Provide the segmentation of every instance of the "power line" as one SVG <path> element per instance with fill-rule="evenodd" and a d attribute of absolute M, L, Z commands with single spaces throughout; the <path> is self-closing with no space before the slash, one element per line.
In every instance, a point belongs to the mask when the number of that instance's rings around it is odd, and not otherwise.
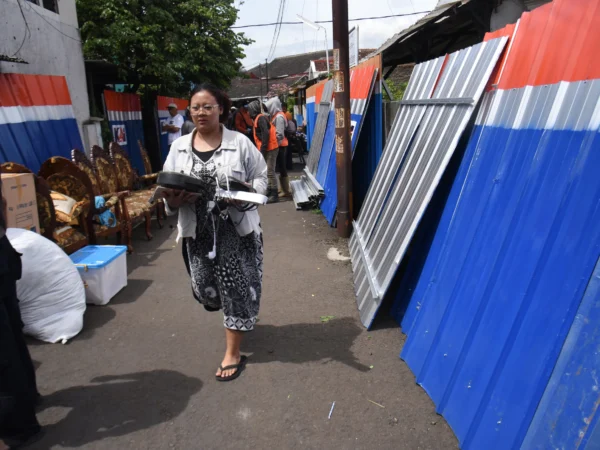
<path fill-rule="evenodd" d="M 281 7 L 279 16 L 278 20 L 280 24 L 276 29 L 274 35 L 274 43 L 272 44 L 272 48 L 267 59 L 269 60 L 270 59 L 274 56 L 276 49 L 281 30 L 281 24 L 285 12 L 286 0 L 282 0 L 280 4 Z M 276 37 L 275 35 L 276 32 Z"/>
<path fill-rule="evenodd" d="M 304 26 L 302 26 L 302 38 L 304 49 L 305 54 L 306 52 L 306 47 L 304 31 Z M 303 3 L 301 15 L 304 16 L 304 11 L 306 0 L 303 0 Z"/>
<path fill-rule="evenodd" d="M 430 11 L 421 11 L 419 12 L 407 13 L 382 16 L 366 17 L 351 19 L 349 19 L 350 22 L 355 21 L 374 20 L 392 18 L 397 17 L 401 17 L 425 14 L 432 12 Z M 292 22 L 278 22 L 258 24 L 244 25 L 230 27 L 233 29 L 237 29 L 257 27 L 263 27 L 277 25 L 301 25 L 304 23 L 300 21 L 296 21 Z M 319 20 L 314 23 L 332 23 L 332 20 Z"/>
<path fill-rule="evenodd" d="M 26 30 L 24 34 L 23 39 L 18 49 L 11 57 L 15 57 L 20 51 L 22 49 L 25 42 L 27 38 L 31 36 L 31 32 L 26 18 L 20 0 L 17 0 L 18 5 L 23 19 L 26 27 Z"/>
<path fill-rule="evenodd" d="M 267 59 L 267 61 L 272 52 L 274 44 L 276 39 L 278 27 L 280 27 L 280 25 L 277 26 L 276 25 L 273 34 L 271 43 L 268 54 Z M 279 6 L 276 18 L 277 23 L 279 23 L 282 21 L 282 17 L 281 12 L 282 12 L 283 0 L 279 0 Z"/>

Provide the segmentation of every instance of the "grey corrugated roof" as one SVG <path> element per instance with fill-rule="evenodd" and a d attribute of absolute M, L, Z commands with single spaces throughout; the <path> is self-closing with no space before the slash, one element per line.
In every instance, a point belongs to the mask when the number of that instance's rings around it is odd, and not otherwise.
<path fill-rule="evenodd" d="M 407 38 L 427 23 L 434 21 L 451 9 L 458 5 L 467 3 L 471 0 L 457 0 L 438 7 L 409 27 L 401 31 L 393 36 L 381 45 L 374 53 L 375 54 L 381 53 L 398 42 Z"/>

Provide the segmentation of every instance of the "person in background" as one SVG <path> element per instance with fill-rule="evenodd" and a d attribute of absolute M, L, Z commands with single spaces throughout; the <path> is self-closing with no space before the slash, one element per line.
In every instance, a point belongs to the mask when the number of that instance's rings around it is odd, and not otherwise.
<path fill-rule="evenodd" d="M 221 382 L 235 380 L 244 369 L 248 357 L 241 355 L 240 347 L 245 333 L 253 330 L 258 317 L 262 288 L 263 260 L 263 241 L 259 214 L 256 207 L 232 202 L 220 205 L 214 201 L 216 188 L 206 182 L 218 178 L 220 183 L 225 183 L 228 178 L 234 177 L 243 182 L 251 183 L 258 194 L 265 194 L 267 182 L 267 168 L 264 160 L 248 138 L 223 126 L 227 119 L 231 103 L 226 93 L 209 84 L 202 84 L 192 91 L 190 101 L 190 108 L 196 128 L 194 132 L 175 141 L 172 145 L 164 166 L 163 171 L 180 173 L 203 180 L 209 186 L 197 199 L 184 191 L 169 191 L 164 194 L 168 215 L 178 214 L 178 241 L 183 237 L 183 259 L 191 279 L 193 297 L 209 311 L 223 310 L 226 348 L 224 357 L 216 373 L 216 380 Z"/>
<path fill-rule="evenodd" d="M 236 114 L 234 120 L 234 124 L 235 130 L 243 134 L 252 139 L 252 134 L 253 122 L 248 112 L 247 105 L 242 105 L 239 109 Z"/>
<path fill-rule="evenodd" d="M 234 121 L 237 114 L 238 109 L 234 106 L 232 106 L 229 113 L 225 126 L 229 129 L 233 131 L 235 131 L 235 125 Z"/>
<path fill-rule="evenodd" d="M 287 103 L 283 103 L 282 106 L 282 111 L 283 111 L 288 122 L 293 120 L 293 116 L 291 112 L 288 111 L 288 107 Z"/>
<path fill-rule="evenodd" d="M 275 128 L 277 141 L 279 148 L 277 157 L 280 173 L 280 181 L 283 197 L 291 197 L 291 194 L 289 180 L 287 169 L 287 152 L 289 144 L 286 134 L 286 130 L 288 126 L 288 121 L 282 109 L 281 102 L 278 97 L 274 97 L 268 100 L 267 105 L 268 111 L 271 117 L 271 125 Z"/>
<path fill-rule="evenodd" d="M 162 129 L 168 133 L 168 144 L 170 145 L 178 138 L 182 136 L 181 129 L 184 123 L 184 119 L 178 112 L 177 105 L 174 103 L 170 103 L 167 108 L 169 112 L 170 116 L 167 120 L 167 122 L 163 125 Z"/>
<path fill-rule="evenodd" d="M 195 128 L 195 126 L 192 120 L 189 108 L 190 107 L 186 108 L 186 114 L 185 121 L 182 127 L 181 131 L 181 135 L 186 135 L 192 133 Z"/>
<path fill-rule="evenodd" d="M 276 165 L 279 146 L 277 139 L 275 127 L 271 125 L 268 116 L 262 113 L 260 101 L 256 100 L 248 104 L 247 108 L 250 116 L 253 120 L 253 132 L 255 144 L 262 154 L 266 162 L 268 171 L 268 186 L 267 191 L 268 203 L 273 203 L 278 202 L 278 187 L 276 175 Z"/>
<path fill-rule="evenodd" d="M 16 283 L 21 277 L 21 255 L 14 250 L 5 234 L 6 230 L 5 219 L 6 204 L 1 194 L 1 179 L 0 181 L 0 339 L 0 450 L 20 448 L 42 438 L 41 428 L 36 418 L 35 407 L 40 397 L 37 389 L 35 371 L 22 331 L 23 324 L 17 298 Z"/>

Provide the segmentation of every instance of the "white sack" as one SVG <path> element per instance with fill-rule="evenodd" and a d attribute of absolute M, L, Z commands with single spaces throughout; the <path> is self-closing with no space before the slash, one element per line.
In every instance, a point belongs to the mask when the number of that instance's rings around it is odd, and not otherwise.
<path fill-rule="evenodd" d="M 20 307 L 24 328 L 24 333 L 46 342 L 55 343 L 60 342 L 64 343 L 79 333 L 83 326 L 83 317 L 86 306 L 84 286 L 77 269 L 70 259 L 58 245 L 38 234 L 27 230 L 11 228 L 7 230 L 7 236 L 13 246 L 22 256 L 23 271 L 21 280 L 17 281 L 17 295 L 20 301 Z"/>

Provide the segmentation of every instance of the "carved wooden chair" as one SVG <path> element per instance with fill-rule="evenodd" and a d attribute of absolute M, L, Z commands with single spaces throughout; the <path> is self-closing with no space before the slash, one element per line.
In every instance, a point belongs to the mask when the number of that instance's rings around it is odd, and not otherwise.
<path fill-rule="evenodd" d="M 126 152 L 116 143 L 112 142 L 109 147 L 110 156 L 117 170 L 119 181 L 119 189 L 122 191 L 130 191 L 130 197 L 129 202 L 133 203 L 137 203 L 149 209 L 151 214 L 156 210 L 157 221 L 160 228 L 162 228 L 161 217 L 164 205 L 159 201 L 151 203 L 149 201 L 153 194 L 156 186 L 152 184 L 156 179 L 159 174 L 151 174 L 138 177 L 133 168 Z"/>
<path fill-rule="evenodd" d="M 153 184 L 155 184 L 158 176 L 159 172 L 153 173 L 150 159 L 147 151 L 140 140 L 138 140 L 138 145 L 144 166 L 145 172 L 144 178 L 148 180 Z"/>
<path fill-rule="evenodd" d="M 55 211 L 48 183 L 41 177 L 34 174 L 37 206 L 40 226 L 40 234 L 48 239 L 57 242 L 53 235 L 57 226 Z M 17 163 L 8 162 L 0 165 L 0 173 L 34 173 L 26 167 Z"/>
<path fill-rule="evenodd" d="M 145 175 L 141 177 L 148 186 L 154 189 L 158 186 L 156 184 L 158 176 L 161 171 L 152 173 L 152 168 L 150 159 L 147 151 L 140 140 L 138 140 L 138 145 L 143 162 L 145 171 Z M 159 206 L 158 215 L 159 227 L 160 225 L 160 216 L 166 217 L 166 211 L 164 201 L 162 198 L 158 200 Z"/>
<path fill-rule="evenodd" d="M 112 200 L 112 205 L 107 202 L 102 208 L 97 208 L 95 202 L 96 192 L 94 192 L 94 185 L 87 172 L 83 170 L 76 164 L 66 158 L 58 157 L 50 157 L 41 167 L 39 174 L 45 178 L 54 189 L 77 200 L 84 198 L 89 199 L 89 206 L 86 211 L 85 221 L 86 227 L 90 232 L 90 240 L 95 244 L 98 238 L 106 238 L 115 235 L 119 244 L 123 242 L 124 223 L 120 218 L 121 212 L 118 196 L 110 196 L 108 200 Z M 109 210 L 115 215 L 116 223 L 106 225 L 99 222 L 98 215 Z"/>
<path fill-rule="evenodd" d="M 98 215 L 108 210 L 112 211 L 118 222 L 117 227 L 109 227 L 110 230 L 99 229 L 96 226 L 96 231 L 100 237 L 107 237 L 115 233 L 119 242 L 122 242 L 123 238 L 121 233 L 126 231 L 126 227 L 123 210 L 123 203 L 124 199 L 128 194 L 128 192 L 109 191 L 110 187 L 101 182 L 90 160 L 83 151 L 74 148 L 71 153 L 72 161 L 78 168 L 86 174 L 92 186 L 94 197 L 103 197 L 105 201 L 105 205 L 97 209 L 94 203 L 94 214 Z"/>
<path fill-rule="evenodd" d="M 133 229 L 138 223 L 145 222 L 146 227 L 145 229 L 148 240 L 153 238 L 151 231 L 151 212 L 150 205 L 136 196 L 131 196 L 132 191 L 120 191 L 119 187 L 128 176 L 127 172 L 123 175 L 113 162 L 109 152 L 98 146 L 93 146 L 91 153 L 91 162 L 98 176 L 99 181 L 104 191 L 109 190 L 112 192 L 127 192 L 127 196 L 121 199 L 121 203 L 123 216 L 127 238 L 127 244 L 130 252 L 133 251 L 132 238 Z"/>

